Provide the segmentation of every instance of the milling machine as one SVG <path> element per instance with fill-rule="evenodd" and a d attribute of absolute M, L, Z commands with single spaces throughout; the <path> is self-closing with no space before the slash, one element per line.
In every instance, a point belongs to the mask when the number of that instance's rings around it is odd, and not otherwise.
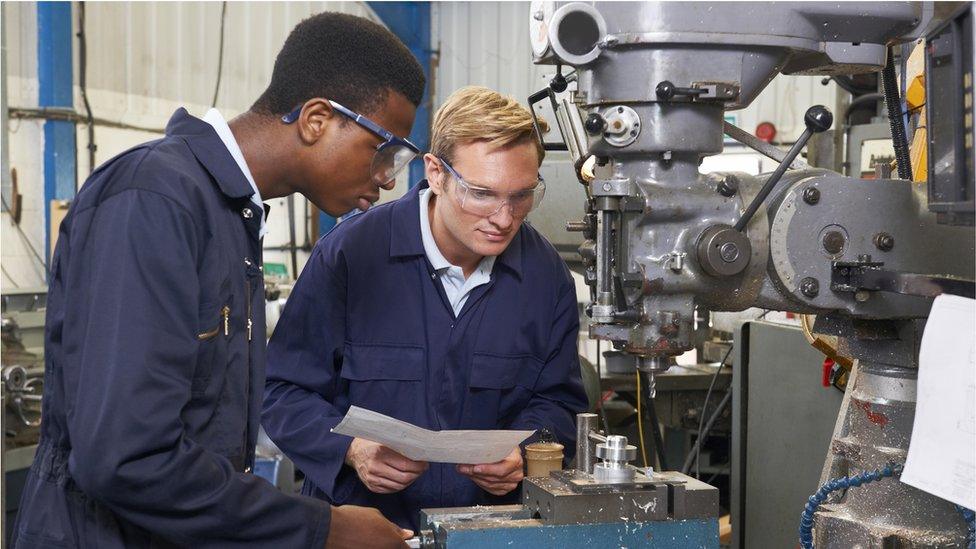
<path fill-rule="evenodd" d="M 926 108 L 942 110 L 938 119 L 955 121 L 937 145 L 930 134 L 929 184 L 911 182 L 903 131 L 894 130 L 901 179 L 860 179 L 806 166 L 798 156 L 812 135 L 830 128 L 833 116 L 825 107 L 813 106 L 805 113 L 805 130 L 788 152 L 767 145 L 724 122 L 724 112 L 747 107 L 777 74 L 842 75 L 879 71 L 893 88 L 892 46 L 930 33 L 940 22 L 934 4 L 914 2 L 793 3 L 789 2 L 533 2 L 529 13 L 534 62 L 557 66 L 552 84 L 529 101 L 548 100 L 587 195 L 583 219 L 566 226 L 585 235 L 580 251 L 590 292 L 590 334 L 633 356 L 635 367 L 652 376 L 671 367 L 675 356 L 692 348 L 695 306 L 715 311 L 737 311 L 752 307 L 817 315 L 816 331 L 839 336 L 842 353 L 859 361 L 857 372 L 847 389 L 850 402 L 838 426 L 825 467 L 825 479 L 879 470 L 895 476 L 907 453 L 914 411 L 919 342 L 934 297 L 944 292 L 972 296 L 974 272 L 973 189 L 972 54 L 972 16 L 958 28 L 968 31 L 968 43 L 959 35 L 927 53 L 932 67 L 955 67 L 942 86 L 958 86 L 960 93 Z M 953 505 L 888 477 L 833 496 L 817 507 L 800 544 L 821 547 L 924 547 L 961 545 L 967 526 Z M 522 505 L 504 511 L 507 517 L 535 518 L 534 528 L 521 523 L 524 535 L 553 526 L 552 515 L 539 511 L 540 491 L 585 509 L 584 489 L 615 494 L 621 490 L 589 467 L 584 452 L 575 471 L 525 482 Z M 586 538 L 589 543 L 636 544 L 629 533 L 638 529 L 652 546 L 717 546 L 717 538 L 656 536 L 647 525 L 681 524 L 683 517 L 643 513 L 636 500 L 617 517 L 603 518 L 603 538 Z M 781 163 L 772 174 L 699 173 L 702 157 L 720 153 L 726 133 Z M 434 509 L 424 513 L 431 530 L 429 546 L 481 546 L 449 535 L 471 524 L 471 515 Z M 481 510 L 475 531 L 489 537 L 494 530 Z M 507 540 L 546 540 L 548 545 L 568 543 L 554 534 L 547 538 L 511 537 Z M 897 104 L 893 124 L 902 123 L 898 91 L 887 100 Z M 661 484 L 669 473 L 643 471 Z M 880 414 L 890 419 L 881 426 L 865 418 Z M 956 143 L 949 155 L 935 155 L 948 143 Z M 676 479 L 708 493 L 688 477 Z M 970 109 L 966 127 L 962 109 Z"/>

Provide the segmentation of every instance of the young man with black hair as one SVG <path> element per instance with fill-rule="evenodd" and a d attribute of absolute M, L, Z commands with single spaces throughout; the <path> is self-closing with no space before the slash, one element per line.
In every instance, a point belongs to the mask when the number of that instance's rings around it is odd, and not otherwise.
<path fill-rule="evenodd" d="M 228 123 L 213 109 L 201 121 L 180 108 L 171 118 L 164 138 L 132 148 L 98 168 L 80 191 L 61 227 L 51 270 L 47 317 L 45 389 L 40 444 L 25 487 L 11 547 L 168 547 L 172 546 L 335 547 L 402 547 L 408 535 L 370 508 L 331 506 L 319 500 L 282 493 L 251 473 L 265 376 L 265 330 L 261 240 L 266 209 L 260 200 L 300 193 L 332 216 L 369 207 L 419 151 L 406 140 L 426 82 L 421 67 L 395 36 L 379 25 L 348 15 L 322 13 L 297 25 L 277 57 L 270 86 L 249 111 Z"/>

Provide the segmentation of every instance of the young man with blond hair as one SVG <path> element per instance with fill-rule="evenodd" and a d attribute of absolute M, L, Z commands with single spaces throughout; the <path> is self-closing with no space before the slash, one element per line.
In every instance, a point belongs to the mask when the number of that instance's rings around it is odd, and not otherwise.
<path fill-rule="evenodd" d="M 373 506 L 399 525 L 416 529 L 420 508 L 471 505 L 512 500 L 524 473 L 521 447 L 497 463 L 456 465 L 413 461 L 375 442 L 330 433 L 352 404 L 431 429 L 548 429 L 566 448 L 568 461 L 575 443 L 574 415 L 586 408 L 577 355 L 578 312 L 573 280 L 554 248 L 524 220 L 543 198 L 546 185 L 538 173 L 544 154 L 533 128 L 531 114 L 514 100 L 486 88 L 467 87 L 450 96 L 434 117 L 430 153 L 424 155 L 426 178 L 402 198 L 341 223 L 317 244 L 270 341 L 263 424 L 269 435 L 307 476 L 303 492 L 339 504 Z"/>

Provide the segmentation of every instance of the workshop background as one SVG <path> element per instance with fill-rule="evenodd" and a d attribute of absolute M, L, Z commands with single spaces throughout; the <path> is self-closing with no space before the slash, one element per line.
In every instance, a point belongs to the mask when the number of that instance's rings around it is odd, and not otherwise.
<path fill-rule="evenodd" d="M 325 10 L 363 16 L 390 28 L 420 60 L 429 80 L 410 140 L 426 148 L 432 114 L 453 91 L 465 85 L 484 85 L 528 103 L 529 96 L 549 85 L 554 66 L 532 64 L 529 2 L 5 2 L 0 5 L 2 24 L 2 217 L 0 221 L 5 368 L 13 356 L 25 363 L 27 380 L 5 395 L 5 470 L 9 495 L 32 459 L 31 436 L 36 443 L 37 400 L 29 387 L 42 373 L 46 274 L 59 224 L 92 168 L 137 144 L 160 137 L 172 112 L 181 106 L 200 117 L 213 105 L 229 120 L 247 109 L 268 84 L 276 55 L 290 30 L 305 17 Z M 567 152 L 549 151 L 542 168 L 548 186 L 544 204 L 530 215 L 530 222 L 551 240 L 573 271 L 581 308 L 580 352 L 591 405 L 605 411 L 613 430 L 659 450 L 659 456 L 640 443 L 643 459 L 666 469 L 678 469 L 686 455 L 695 455 L 694 475 L 720 488 L 722 515 L 740 504 L 738 524 L 751 526 L 753 546 L 778 546 L 796 538 L 796 520 L 804 501 L 816 488 L 846 382 L 845 366 L 824 361 L 823 342 L 811 338 L 809 318 L 762 310 L 700 315 L 696 348 L 677 359 L 681 366 L 659 377 L 651 414 L 658 420 L 640 430 L 640 390 L 634 386 L 633 363 L 617 362 L 589 338 L 583 309 L 590 300 L 577 250 L 584 237 L 565 231 L 566 223 L 582 217 L 584 195 Z M 869 179 L 895 156 L 889 127 L 876 76 L 861 80 L 779 75 L 747 109 L 726 112 L 727 121 L 780 148 L 788 148 L 804 130 L 803 115 L 810 105 L 827 105 L 835 114 L 835 128 L 812 140 L 804 154 L 810 165 Z M 301 196 L 272 200 L 264 253 L 270 331 L 316 240 L 339 221 L 321 213 Z M 727 137 L 723 154 L 704 158 L 700 171 L 770 172 L 778 163 Z M 274 468 L 265 474 L 283 489 L 294 490 L 296 480 L 287 460 L 271 450 L 263 463 Z M 380 201 L 394 200 L 422 178 L 422 163 L 417 160 Z M 709 400 L 722 417 L 702 435 Z M 736 478 L 731 464 L 737 458 L 750 465 L 750 478 Z M 748 412 L 732 416 L 750 391 L 764 396 L 750 401 Z M 761 471 L 787 471 L 796 482 L 788 485 Z M 751 378 L 733 378 L 731 365 L 751 368 Z M 909 63 L 910 43 L 898 52 L 900 69 Z M 8 494 L 5 509 L 8 521 L 16 503 Z M 725 516 L 722 531 L 727 541 L 730 518 Z M 917 127 L 918 113 L 909 122 L 910 136 Z M 537 112 L 554 122 L 543 104 Z M 733 353 L 733 339 L 746 342 Z M 700 452 L 690 450 L 701 437 Z M 761 316 L 764 322 L 741 324 Z"/>
<path fill-rule="evenodd" d="M 7 2 L 3 3 L 3 154 L 2 290 L 43 286 L 57 225 L 70 201 L 95 166 L 139 143 L 159 137 L 173 111 L 182 105 L 198 117 L 214 104 L 228 120 L 246 110 L 268 84 L 275 57 L 288 32 L 307 15 L 322 11 L 340 11 L 383 23 L 400 36 L 421 61 L 429 77 L 425 108 L 419 111 L 412 137 L 426 145 L 431 114 L 452 91 L 464 85 L 484 85 L 525 100 L 547 84 L 553 67 L 533 65 L 528 32 L 528 2 L 433 3 L 375 2 L 191 2 Z M 749 108 L 733 113 L 739 126 L 753 131 L 760 122 L 770 122 L 778 129 L 775 141 L 790 142 L 803 130 L 802 113 L 812 103 L 834 104 L 835 84 L 822 85 L 819 77 L 783 77 L 776 79 Z M 299 273 L 315 240 L 335 222 L 331 218 L 318 219 L 306 199 L 295 196 L 289 217 L 289 199 L 274 199 L 265 243 L 265 262 L 284 264 L 293 279 L 292 249 Z M 758 174 L 763 157 L 741 146 L 730 146 L 727 155 L 709 160 L 704 170 L 732 169 Z M 394 199 L 421 177 L 416 168 L 381 199 Z M 551 181 L 547 201 L 558 195 L 562 187 L 578 188 L 576 180 Z M 567 153 L 549 153 L 546 164 L 568 163 Z M 18 223 L 10 216 L 11 206 L 18 215 Z"/>

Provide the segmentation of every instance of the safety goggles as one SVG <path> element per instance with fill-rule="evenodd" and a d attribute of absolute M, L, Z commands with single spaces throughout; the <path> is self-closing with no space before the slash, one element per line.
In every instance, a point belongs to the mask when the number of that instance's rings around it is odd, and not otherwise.
<path fill-rule="evenodd" d="M 442 158 L 438 159 L 454 179 L 457 185 L 456 197 L 461 208 L 470 213 L 484 217 L 489 217 L 500 211 L 503 206 L 508 205 L 512 216 L 519 219 L 523 219 L 542 202 L 545 194 L 545 182 L 540 174 L 533 188 L 505 193 L 479 187 L 466 182 L 451 165 Z"/>
<path fill-rule="evenodd" d="M 360 126 L 383 140 L 376 148 L 371 165 L 371 177 L 378 186 L 386 188 L 407 165 L 421 153 L 420 149 L 408 140 L 400 138 L 368 118 L 333 101 L 329 100 L 330 105 L 338 112 L 351 119 Z M 281 118 L 285 124 L 291 124 L 299 118 L 303 106 L 301 106 Z"/>

